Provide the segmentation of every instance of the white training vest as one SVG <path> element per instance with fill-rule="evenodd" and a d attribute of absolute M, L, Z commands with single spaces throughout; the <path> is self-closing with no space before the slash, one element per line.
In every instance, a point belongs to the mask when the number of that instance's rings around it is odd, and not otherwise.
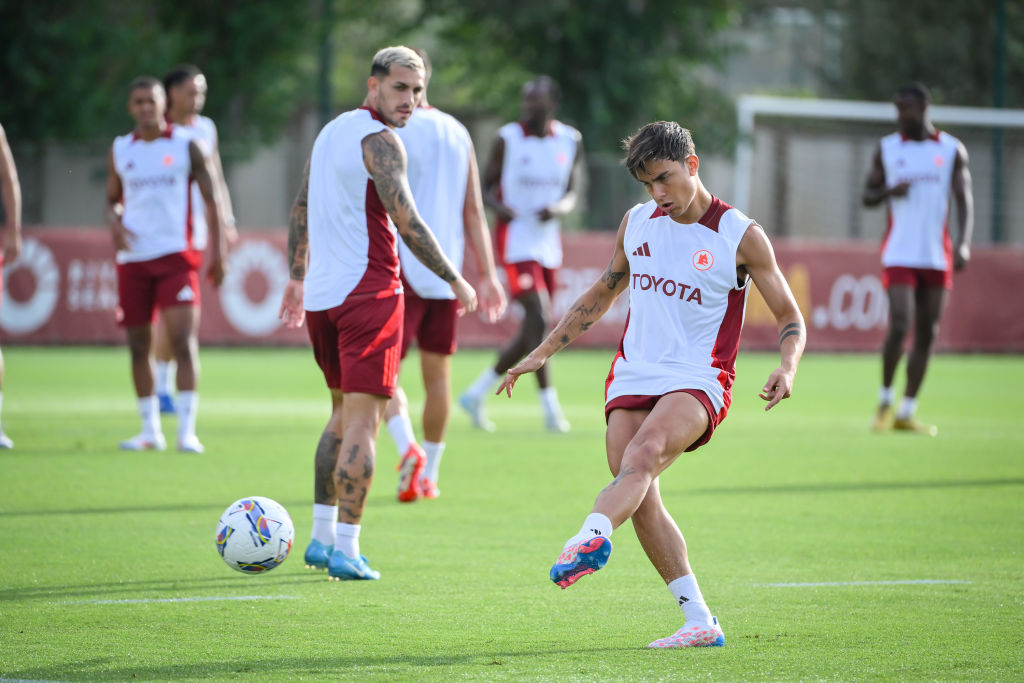
<path fill-rule="evenodd" d="M 215 124 L 210 118 L 203 116 L 195 116 L 189 125 L 178 125 L 178 128 L 190 134 L 196 142 L 207 162 L 209 170 L 213 172 L 213 156 L 218 148 L 218 134 Z M 197 249 L 205 249 L 208 241 L 208 228 L 206 216 L 206 206 L 197 182 L 193 181 L 191 191 L 194 233 L 193 240 Z"/>
<path fill-rule="evenodd" d="M 117 263 L 148 261 L 164 256 L 197 249 L 194 238 L 189 186 L 191 170 L 189 151 L 190 135 L 169 124 L 163 135 L 152 141 L 143 140 L 134 133 L 116 137 L 112 149 L 114 168 L 121 180 L 124 210 L 122 221 L 131 234 L 128 239 L 130 249 L 118 251 L 116 255 Z"/>
<path fill-rule="evenodd" d="M 322 311 L 338 306 L 350 296 L 382 297 L 401 292 L 396 243 L 396 230 L 377 194 L 376 189 L 363 161 L 362 140 L 369 135 L 389 129 L 369 108 L 361 107 L 340 115 L 323 127 L 314 142 L 310 163 L 308 198 L 309 269 L 305 279 L 304 305 L 307 310 Z"/>
<path fill-rule="evenodd" d="M 558 121 L 552 121 L 544 138 L 528 134 L 520 122 L 505 124 L 498 132 L 504 142 L 504 153 L 500 187 L 501 201 L 517 215 L 505 228 L 499 225 L 499 234 L 504 233 L 504 239 L 499 241 L 500 260 L 505 263 L 535 261 L 547 268 L 558 268 L 562 262 L 562 250 L 559 218 L 541 222 L 537 216 L 538 212 L 561 199 L 566 193 L 581 138 L 579 131 Z"/>
<path fill-rule="evenodd" d="M 952 178 L 959 141 L 954 137 L 943 132 L 937 132 L 936 136 L 920 141 L 905 139 L 897 132 L 882 138 L 880 147 L 887 185 L 891 187 L 905 181 L 910 183 L 909 193 L 903 197 L 889 197 L 888 202 L 888 225 L 882 251 L 882 264 L 887 267 L 894 266 L 948 270 L 952 262 L 952 244 L 948 227 L 948 219 Z"/>
<path fill-rule="evenodd" d="M 462 268 L 465 241 L 463 215 L 469 172 L 469 160 L 472 148 L 470 135 L 464 126 L 450 115 L 432 107 L 417 108 L 404 127 L 394 129 L 406 147 L 408 159 L 408 179 L 417 208 L 436 238 L 442 250 L 459 272 Z M 403 241 L 399 239 L 398 244 L 402 275 L 409 286 L 420 298 L 439 299 L 455 299 L 454 294 L 449 283 L 437 276 L 415 256 Z"/>
<path fill-rule="evenodd" d="M 653 200 L 630 210 L 623 243 L 629 264 L 629 312 L 623 337 L 606 382 L 606 403 L 616 397 L 631 395 L 656 396 L 683 389 L 704 390 L 721 416 L 731 403 L 731 393 L 748 286 L 737 282 L 736 250 L 752 219 L 714 197 L 711 206 L 698 223 L 682 224 L 673 221 Z"/>

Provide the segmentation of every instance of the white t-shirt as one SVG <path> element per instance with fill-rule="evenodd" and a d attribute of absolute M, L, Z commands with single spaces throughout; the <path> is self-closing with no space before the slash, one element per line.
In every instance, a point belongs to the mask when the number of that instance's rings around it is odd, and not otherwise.
<path fill-rule="evenodd" d="M 703 389 L 721 415 L 729 406 L 749 282 L 737 283 L 736 252 L 740 241 L 752 222 L 747 216 L 714 197 L 710 208 L 696 224 L 675 223 L 653 200 L 630 210 L 623 241 L 630 268 L 629 311 L 623 337 L 606 382 L 606 402 L 625 395 L 660 395 L 683 389 Z"/>
<path fill-rule="evenodd" d="M 408 159 L 408 177 L 413 196 L 420 213 L 435 236 L 442 250 L 457 270 L 461 271 L 465 244 L 463 212 L 469 175 L 469 157 L 472 147 L 470 135 L 464 126 L 452 116 L 433 107 L 417 109 L 404 127 L 394 129 L 406 147 Z M 415 256 L 403 241 L 399 239 L 398 243 L 402 274 L 412 290 L 420 297 L 434 299 L 455 299 L 454 294 L 449 283 L 437 276 Z"/>
<path fill-rule="evenodd" d="M 310 161 L 308 200 L 309 268 L 305 279 L 304 306 L 307 310 L 322 311 L 338 306 L 350 296 L 382 297 L 401 292 L 396 241 L 396 230 L 378 196 L 373 181 L 364 164 L 361 142 L 365 137 L 389 128 L 371 109 L 361 107 L 340 115 L 326 125 L 315 140 Z"/>
<path fill-rule="evenodd" d="M 887 185 L 893 186 L 905 181 L 911 183 L 907 196 L 888 198 L 888 225 L 882 251 L 882 264 L 887 267 L 894 266 L 948 270 L 952 263 L 952 245 L 948 225 L 951 183 L 959 142 L 956 138 L 943 132 L 937 132 L 935 136 L 919 141 L 904 139 L 899 132 L 882 138 L 880 147 Z"/>
<path fill-rule="evenodd" d="M 116 137 L 112 149 L 114 168 L 122 183 L 124 211 L 121 221 L 131 233 L 128 240 L 131 249 L 118 251 L 116 255 L 117 263 L 148 261 L 171 254 L 196 250 L 200 248 L 195 241 L 193 217 L 190 204 L 190 185 L 191 165 L 189 150 L 191 135 L 169 124 L 163 135 L 152 141 L 143 140 L 134 133 Z"/>
<path fill-rule="evenodd" d="M 500 259 L 505 263 L 535 261 L 547 268 L 558 268 L 562 261 L 562 250 L 559 219 L 540 221 L 536 213 L 559 200 L 566 194 L 581 138 L 579 131 L 558 121 L 552 121 L 544 138 L 529 134 L 520 122 L 512 122 L 502 127 L 498 133 L 504 142 L 504 154 L 500 187 L 501 201 L 516 213 L 516 217 L 505 227 L 499 224 L 499 234 L 504 233 L 504 240 L 499 239 Z"/>

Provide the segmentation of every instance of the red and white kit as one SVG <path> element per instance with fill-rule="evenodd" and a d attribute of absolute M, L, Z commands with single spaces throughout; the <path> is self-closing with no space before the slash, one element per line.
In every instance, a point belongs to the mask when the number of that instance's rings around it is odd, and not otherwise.
<path fill-rule="evenodd" d="M 624 236 L 624 246 L 630 268 L 629 313 L 624 334 L 606 382 L 606 404 L 621 396 L 656 396 L 687 389 L 704 391 L 714 408 L 712 423 L 722 420 L 731 402 L 731 393 L 749 280 L 738 283 L 736 258 L 737 246 L 753 220 L 714 197 L 708 211 L 694 224 L 677 224 L 652 201 L 631 209 Z"/>
<path fill-rule="evenodd" d="M 130 250 L 117 252 L 116 259 L 119 264 L 152 260 L 166 255 L 193 252 L 201 248 L 196 244 L 191 204 L 190 185 L 191 165 L 189 151 L 191 135 L 170 124 L 162 136 L 152 141 L 143 140 L 133 133 L 116 138 L 113 144 L 113 163 L 122 184 L 124 212 L 121 221 L 131 233 L 129 237 Z"/>
<path fill-rule="evenodd" d="M 205 159 L 210 162 L 214 153 L 218 148 L 218 135 L 215 123 L 208 117 L 198 115 L 193 117 L 191 122 L 186 125 L 179 125 L 178 128 L 190 134 L 199 147 Z M 191 200 L 192 204 L 194 241 L 197 249 L 201 250 L 205 249 L 208 239 L 208 227 L 206 217 L 206 206 L 197 183 L 192 183 Z"/>
<path fill-rule="evenodd" d="M 559 219 L 541 221 L 537 216 L 538 212 L 561 199 L 566 193 L 581 138 L 579 131 L 558 121 L 552 121 L 545 135 L 541 138 L 528 133 L 522 123 L 514 122 L 504 125 L 498 133 L 505 143 L 500 188 L 500 200 L 516 213 L 516 218 L 509 223 L 499 222 L 496 227 L 498 259 L 505 264 L 533 261 L 548 269 L 558 268 L 562 262 L 562 250 Z"/>
<path fill-rule="evenodd" d="M 888 199 L 888 226 L 882 251 L 882 264 L 886 267 L 904 267 L 950 271 L 952 263 L 952 245 L 948 225 L 951 183 L 959 141 L 954 137 L 943 132 L 938 132 L 933 136 L 921 141 L 906 139 L 898 132 L 882 138 L 880 149 L 887 184 L 891 187 L 906 181 L 910 183 L 908 195 Z"/>
<path fill-rule="evenodd" d="M 339 115 L 322 129 L 315 142 L 310 161 L 308 200 L 309 269 L 305 280 L 304 305 L 315 356 L 329 387 L 355 392 L 392 396 L 396 382 L 402 333 L 403 302 L 395 230 L 363 161 L 362 139 L 389 128 L 371 109 L 363 107 Z"/>

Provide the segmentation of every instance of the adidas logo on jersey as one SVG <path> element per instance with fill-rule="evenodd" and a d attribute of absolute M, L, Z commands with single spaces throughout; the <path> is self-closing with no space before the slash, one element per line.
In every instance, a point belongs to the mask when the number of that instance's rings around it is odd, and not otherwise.
<path fill-rule="evenodd" d="M 176 300 L 185 302 L 190 301 L 194 301 L 195 297 L 192 289 L 189 285 L 185 285 L 178 293 L 176 296 Z"/>
<path fill-rule="evenodd" d="M 646 256 L 650 258 L 651 254 L 647 241 L 640 246 L 632 252 L 632 256 Z"/>

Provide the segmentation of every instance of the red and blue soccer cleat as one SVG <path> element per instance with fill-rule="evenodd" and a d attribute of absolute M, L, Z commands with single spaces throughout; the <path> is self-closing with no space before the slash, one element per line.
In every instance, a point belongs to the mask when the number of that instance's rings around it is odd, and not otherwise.
<path fill-rule="evenodd" d="M 552 581 L 564 589 L 573 584 L 581 578 L 602 568 L 608 560 L 612 549 L 612 545 L 609 539 L 603 536 L 596 536 L 577 543 L 571 543 L 565 547 L 556 562 L 552 567 L 549 574 Z"/>

